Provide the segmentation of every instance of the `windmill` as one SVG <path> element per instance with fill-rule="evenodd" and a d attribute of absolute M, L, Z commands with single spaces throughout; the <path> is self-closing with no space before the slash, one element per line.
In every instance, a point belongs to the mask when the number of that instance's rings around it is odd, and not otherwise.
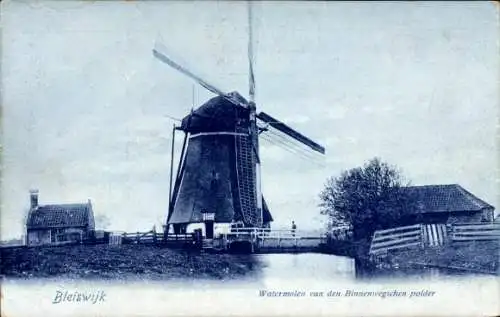
<path fill-rule="evenodd" d="M 273 220 L 261 191 L 261 183 L 259 145 L 259 135 L 271 127 L 318 153 L 325 154 L 325 148 L 278 120 L 264 112 L 257 112 L 255 101 L 255 80 L 253 68 L 252 7 L 249 1 L 248 18 L 249 31 L 248 52 L 249 74 L 249 101 L 236 92 L 226 92 L 214 86 L 171 59 L 157 45 L 153 50 L 153 54 L 157 59 L 189 77 L 216 96 L 199 107 L 183 118 L 179 127 L 174 126 L 172 140 L 175 136 L 175 131 L 184 131 L 184 138 L 175 179 L 173 173 L 173 162 L 171 162 L 171 171 L 167 228 L 172 224 L 175 233 L 185 232 L 187 225 L 202 222 L 204 213 L 213 213 L 215 223 L 227 223 L 238 222 L 247 227 L 266 227 Z M 262 122 L 265 126 L 258 126 L 257 121 Z M 174 153 L 172 141 L 172 159 Z"/>

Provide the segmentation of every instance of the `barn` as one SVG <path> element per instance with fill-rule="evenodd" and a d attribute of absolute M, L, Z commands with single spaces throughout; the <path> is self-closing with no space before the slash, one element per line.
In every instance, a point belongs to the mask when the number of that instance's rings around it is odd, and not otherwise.
<path fill-rule="evenodd" d="M 477 223 L 480 222 L 492 222 L 494 218 L 494 207 L 474 195 L 458 184 L 449 184 L 447 185 L 435 185 L 413 186 L 405 187 L 402 189 L 416 201 L 416 212 L 413 216 L 413 222 L 429 224 Z"/>
<path fill-rule="evenodd" d="M 85 203 L 73 204 L 57 204 L 39 205 L 38 200 L 38 191 L 34 190 L 30 192 L 30 210 L 26 221 L 27 241 L 27 246 L 63 244 L 68 243 L 80 242 L 90 234 L 95 228 L 94 217 L 92 207 L 90 200 Z"/>

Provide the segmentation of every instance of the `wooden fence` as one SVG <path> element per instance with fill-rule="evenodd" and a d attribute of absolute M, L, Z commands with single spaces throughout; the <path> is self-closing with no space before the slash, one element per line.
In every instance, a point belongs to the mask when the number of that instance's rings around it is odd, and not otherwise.
<path fill-rule="evenodd" d="M 110 234 L 109 237 L 109 244 L 112 245 L 120 245 L 122 244 L 122 240 L 123 236 L 120 234 Z"/>
<path fill-rule="evenodd" d="M 453 242 L 466 241 L 493 240 L 500 239 L 500 223 L 490 223 L 486 224 L 482 223 L 476 223 L 474 224 L 457 224 L 452 227 L 451 234 L 451 239 Z"/>
<path fill-rule="evenodd" d="M 500 240 L 500 224 L 496 223 L 468 223 L 466 224 L 419 224 L 383 230 L 377 230 L 374 234 L 371 244 L 369 253 L 376 256 L 386 254 L 391 250 L 416 247 L 422 248 L 427 247 L 435 247 L 455 242 L 466 241 Z"/>
<path fill-rule="evenodd" d="M 125 233 L 124 233 L 122 238 L 124 243 L 135 244 L 147 244 L 154 243 L 160 240 L 161 239 L 161 235 L 156 233 L 157 232 L 149 231 L 147 232 Z"/>
<path fill-rule="evenodd" d="M 109 244 L 113 245 L 130 244 L 152 244 L 161 243 L 170 244 L 172 243 L 177 244 L 188 243 L 192 243 L 193 239 L 193 234 L 169 234 L 166 240 L 163 233 L 159 233 L 154 231 L 149 231 L 147 232 L 135 232 L 131 233 L 121 232 L 111 232 L 109 235 Z"/>
<path fill-rule="evenodd" d="M 448 230 L 451 225 L 441 224 L 421 224 L 423 246 L 437 247 L 446 244 L 448 241 Z"/>
<path fill-rule="evenodd" d="M 165 237 L 164 237 L 163 233 L 159 233 L 150 231 L 151 232 L 127 233 L 123 234 L 123 239 L 125 243 L 138 244 L 148 244 L 160 242 L 163 242 Z M 166 241 L 179 242 L 188 242 L 193 241 L 193 234 L 169 234 Z"/>
<path fill-rule="evenodd" d="M 422 246 L 422 235 L 421 224 L 416 224 L 418 225 L 407 226 L 384 230 L 377 230 L 374 234 L 370 248 L 369 253 L 375 255 L 384 254 L 391 250 L 399 249 L 417 246 Z"/>

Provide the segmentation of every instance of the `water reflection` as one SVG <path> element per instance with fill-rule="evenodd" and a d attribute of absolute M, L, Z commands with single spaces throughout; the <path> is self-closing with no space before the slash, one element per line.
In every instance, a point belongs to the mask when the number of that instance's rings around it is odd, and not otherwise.
<path fill-rule="evenodd" d="M 308 279 L 312 281 L 348 281 L 393 280 L 443 280 L 461 277 L 479 276 L 483 274 L 478 274 L 454 270 L 431 268 L 401 268 L 385 269 L 375 268 L 365 262 L 342 256 L 338 256 L 325 254 L 304 253 L 302 254 L 270 254 L 256 255 L 258 265 L 254 276 L 263 280 L 270 279 L 280 280 L 303 279 Z"/>
<path fill-rule="evenodd" d="M 355 275 L 354 262 L 351 258 L 335 256 L 325 254 L 309 253 L 303 253 L 301 254 L 268 254 L 256 255 L 257 260 L 261 263 L 259 277 L 266 279 L 267 278 L 288 280 L 293 279 L 329 280 L 336 279 L 354 279 Z"/>

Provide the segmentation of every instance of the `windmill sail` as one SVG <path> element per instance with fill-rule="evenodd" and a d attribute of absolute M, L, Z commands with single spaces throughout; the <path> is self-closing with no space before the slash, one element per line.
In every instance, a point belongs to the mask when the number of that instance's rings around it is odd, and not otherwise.
<path fill-rule="evenodd" d="M 226 95 L 221 90 L 210 84 L 205 81 L 184 67 L 175 62 L 171 59 L 164 53 L 160 52 L 159 48 L 155 48 L 153 51 L 153 55 L 158 59 L 187 76 L 191 78 L 197 82 L 202 86 L 208 90 L 216 94 L 221 95 Z"/>
<path fill-rule="evenodd" d="M 157 47 L 153 49 L 153 55 L 159 60 L 180 72 L 188 77 L 192 79 L 203 87 L 213 93 L 221 96 L 235 104 L 243 107 L 247 107 L 247 103 L 243 103 L 234 98 L 234 95 L 230 93 L 228 94 L 196 75 L 185 67 L 177 63 L 170 58 L 164 53 L 161 51 L 163 50 L 159 44 L 157 44 Z"/>
<path fill-rule="evenodd" d="M 257 118 L 267 123 L 274 128 L 289 136 L 302 143 L 314 150 L 322 154 L 326 153 L 325 152 L 325 148 L 312 140 L 291 128 L 282 122 L 272 117 L 264 112 L 260 112 L 257 116 Z"/>
<path fill-rule="evenodd" d="M 249 34 L 248 43 L 248 53 L 249 75 L 249 98 L 250 102 L 255 102 L 255 78 L 253 66 L 254 62 L 253 39 L 253 27 L 252 20 L 253 22 L 252 9 L 252 3 L 250 0 L 248 3 L 248 36 Z"/>

